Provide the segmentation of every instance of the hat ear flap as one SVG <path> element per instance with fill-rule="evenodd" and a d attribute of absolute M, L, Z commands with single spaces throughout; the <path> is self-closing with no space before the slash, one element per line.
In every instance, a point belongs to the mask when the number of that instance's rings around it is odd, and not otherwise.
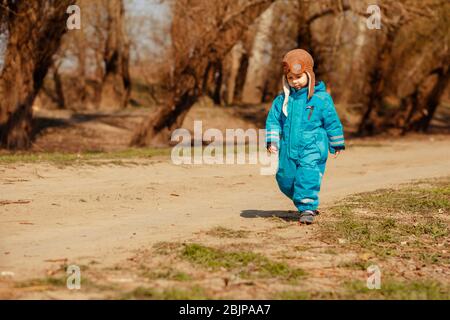
<path fill-rule="evenodd" d="M 314 94 L 315 82 L 315 75 L 313 72 L 305 71 L 307 75 L 308 79 L 308 99 L 311 99 Z"/>
<path fill-rule="evenodd" d="M 288 82 L 285 75 L 284 77 L 283 75 L 283 84 L 284 98 L 282 110 L 286 117 L 288 116 L 287 110 L 287 106 L 289 98 L 290 92 L 290 87 Z"/>

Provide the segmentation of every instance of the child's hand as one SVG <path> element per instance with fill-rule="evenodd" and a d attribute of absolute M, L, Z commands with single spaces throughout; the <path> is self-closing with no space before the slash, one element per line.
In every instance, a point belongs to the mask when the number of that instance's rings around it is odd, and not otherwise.
<path fill-rule="evenodd" d="M 269 152 L 273 154 L 277 154 L 278 152 L 278 148 L 276 146 L 272 145 L 270 145 L 268 149 Z"/>
<path fill-rule="evenodd" d="M 343 151 L 341 150 L 336 150 L 334 157 L 335 159 L 338 158 L 339 154 Z"/>

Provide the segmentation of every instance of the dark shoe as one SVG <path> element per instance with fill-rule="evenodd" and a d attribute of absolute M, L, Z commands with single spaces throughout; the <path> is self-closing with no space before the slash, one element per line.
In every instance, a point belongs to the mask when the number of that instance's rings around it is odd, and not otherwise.
<path fill-rule="evenodd" d="M 302 211 L 300 214 L 300 218 L 299 222 L 302 224 L 312 224 L 314 220 L 314 216 L 316 215 L 315 211 L 309 210 L 305 210 L 307 211 Z"/>

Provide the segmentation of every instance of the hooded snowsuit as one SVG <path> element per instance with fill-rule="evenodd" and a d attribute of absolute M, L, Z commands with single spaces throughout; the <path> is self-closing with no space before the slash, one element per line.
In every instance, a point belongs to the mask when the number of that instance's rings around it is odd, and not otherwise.
<path fill-rule="evenodd" d="M 297 90 L 290 87 L 283 93 L 279 94 L 274 100 L 266 121 L 266 143 L 278 146 L 279 162 L 276 177 L 280 190 L 293 201 L 299 211 L 316 210 L 319 204 L 318 196 L 329 152 L 333 154 L 339 149 L 345 149 L 343 128 L 337 113 L 331 96 L 327 93 L 325 84 L 321 81 L 311 88 L 311 85 Z M 287 104 L 283 107 L 287 92 L 289 92 Z"/>

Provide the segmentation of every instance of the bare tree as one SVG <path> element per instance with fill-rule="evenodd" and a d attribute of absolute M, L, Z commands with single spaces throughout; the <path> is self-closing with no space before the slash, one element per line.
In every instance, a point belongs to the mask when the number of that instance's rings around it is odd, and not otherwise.
<path fill-rule="evenodd" d="M 449 62 L 449 44 L 450 25 L 448 17 L 449 2 L 440 0 L 425 0 L 420 2 L 412 0 L 395 1 L 391 0 L 375 1 L 381 9 L 381 30 L 368 30 L 365 24 L 367 6 L 372 3 L 368 1 L 341 0 L 333 1 L 324 0 L 319 2 L 312 2 L 299 1 L 300 28 L 298 34 L 298 46 L 306 49 L 313 53 L 316 64 L 316 77 L 325 79 L 331 85 L 334 99 L 341 103 L 354 103 L 363 107 L 358 132 L 362 135 L 376 134 L 389 129 L 406 132 L 410 130 L 425 130 L 425 124 L 429 124 L 446 86 L 448 74 L 446 66 Z M 401 102 L 392 104 L 392 99 Z"/>
<path fill-rule="evenodd" d="M 435 7 L 425 7 L 425 12 L 399 35 L 400 41 L 394 57 L 396 71 L 387 86 L 395 89 L 393 94 L 401 97 L 401 104 L 394 110 L 395 114 L 386 116 L 382 126 L 389 128 L 399 128 L 404 135 L 409 131 L 427 131 L 448 84 L 449 80 L 450 50 L 450 19 L 447 14 L 450 9 L 450 3 L 441 4 L 435 1 L 430 3 L 439 5 Z M 402 81 L 402 77 L 407 79 L 410 81 Z"/>
<path fill-rule="evenodd" d="M 262 68 L 266 68 L 268 76 L 266 77 L 262 88 L 261 97 L 261 102 L 269 102 L 279 93 L 282 88 L 281 83 L 282 75 L 283 73 L 281 63 L 283 57 L 288 51 L 297 47 L 297 34 L 299 26 L 302 22 L 302 16 L 303 12 L 300 9 L 300 1 L 283 0 L 279 0 L 273 4 L 274 16 L 269 32 L 269 40 L 271 48 L 269 63 L 259 66 Z M 290 10 L 286 10 L 286 8 L 290 8 Z"/>
<path fill-rule="evenodd" d="M 50 0 L 18 1 L 0 0 L 0 24 L 3 31 L 7 33 L 7 39 L 8 43 L 4 60 L 4 65 L 0 77 L 0 142 L 1 146 L 12 149 L 21 149 L 29 147 L 31 143 L 32 121 L 32 104 L 52 63 L 52 57 L 60 45 L 60 41 L 66 29 L 66 8 L 74 2 L 70 0 Z"/>
<path fill-rule="evenodd" d="M 384 26 L 386 30 L 376 55 L 376 61 L 369 81 L 371 89 L 366 108 L 361 120 L 358 131 L 360 135 L 374 134 L 384 131 L 389 128 L 402 127 L 403 134 L 409 130 L 425 130 L 430 122 L 448 80 L 449 46 L 449 36 L 450 24 L 447 16 L 449 7 L 448 2 L 437 0 L 418 1 L 406 1 L 401 2 L 391 1 L 385 1 L 380 5 L 384 16 Z M 413 92 L 406 95 L 398 90 L 398 82 L 393 81 L 396 73 L 407 74 L 399 69 L 399 64 L 408 56 L 414 56 L 414 62 L 415 68 L 426 66 L 422 72 L 416 72 L 412 81 L 416 84 Z M 390 93 L 399 96 L 403 104 L 400 108 L 394 106 L 391 110 L 387 110 L 384 98 Z M 420 52 L 429 59 L 423 59 L 413 54 L 418 46 L 425 48 L 434 48 L 433 55 L 429 56 L 428 52 Z M 428 26 L 432 26 L 432 31 L 425 37 L 420 37 L 420 31 Z M 439 79 L 430 90 L 425 89 L 426 84 L 433 78 Z M 406 53 L 403 58 L 396 52 L 400 51 Z M 403 111 L 409 109 L 405 118 Z M 429 61 L 435 62 L 430 66 Z"/>
<path fill-rule="evenodd" d="M 169 104 L 158 109 L 137 131 L 131 143 L 140 146 L 151 144 L 156 145 L 166 145 L 170 138 L 171 131 L 180 125 L 188 111 L 202 93 L 203 78 L 209 61 L 220 61 L 241 37 L 243 33 L 261 13 L 269 7 L 273 0 L 230 0 L 219 2 L 213 2 L 198 0 L 177 0 L 173 6 L 172 38 L 174 67 L 169 79 L 171 90 L 171 96 Z"/>

